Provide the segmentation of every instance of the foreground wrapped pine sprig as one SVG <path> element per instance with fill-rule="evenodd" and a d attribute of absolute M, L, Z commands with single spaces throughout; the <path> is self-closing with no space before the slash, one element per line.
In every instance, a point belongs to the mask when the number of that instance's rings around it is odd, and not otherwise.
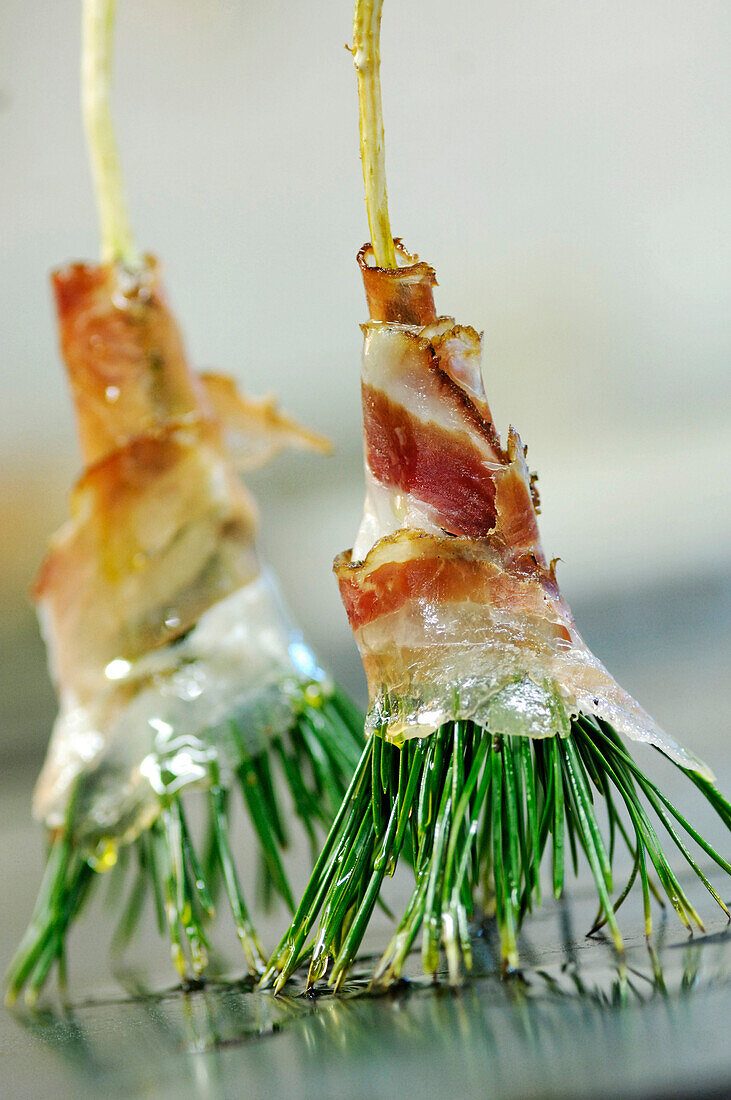
<path fill-rule="evenodd" d="M 367 492 L 363 517 L 353 550 L 338 557 L 334 570 L 369 682 L 368 744 L 290 928 L 270 962 L 263 982 L 279 988 L 308 956 L 312 983 L 326 974 L 336 989 L 347 978 L 383 884 L 405 850 L 413 862 L 416 884 L 392 940 L 372 974 L 376 986 L 396 981 L 420 932 L 424 971 L 435 975 L 443 947 L 451 982 L 470 964 L 469 922 L 481 897 L 495 912 L 505 970 L 518 966 L 517 933 L 525 914 L 541 901 L 541 869 L 551 841 L 552 893 L 562 894 L 567 860 L 586 856 L 596 887 L 600 909 L 593 931 L 606 925 L 618 950 L 623 948 L 616 912 L 639 879 L 647 934 L 651 933 L 651 895 L 666 896 L 687 928 L 703 925 L 662 848 L 669 837 L 727 915 L 725 904 L 686 846 L 688 836 L 728 874 L 731 867 L 647 777 L 618 736 L 653 745 L 688 776 L 731 829 L 731 808 L 716 789 L 706 766 L 664 732 L 618 684 L 584 644 L 541 547 L 537 521 L 538 498 L 520 439 L 512 428 L 503 448 L 490 414 L 481 371 L 481 338 L 475 330 L 435 313 L 435 272 L 391 238 L 386 202 L 378 62 L 381 2 L 356 4 L 354 56 L 358 76 L 363 166 L 372 241 L 358 256 L 370 314 L 364 333 L 362 391 Z M 632 857 L 631 874 L 618 894 L 613 889 L 612 863 L 617 843 L 625 843 Z M 609 826 L 606 841 L 600 827 L 600 805 Z"/>
<path fill-rule="evenodd" d="M 247 909 L 229 841 L 230 793 L 239 788 L 256 837 L 266 896 L 275 893 L 295 908 L 281 858 L 289 832 L 278 786 L 283 785 L 316 855 L 316 828 L 327 828 L 344 794 L 362 745 L 362 717 L 327 678 L 284 609 L 274 577 L 260 565 L 255 544 L 257 521 L 254 503 L 238 478 L 239 471 L 260 466 L 285 446 L 327 449 L 324 441 L 285 418 L 272 401 L 244 398 L 228 377 L 196 374 L 188 366 L 180 333 L 165 301 L 155 261 L 136 253 L 126 221 L 107 104 L 113 7 L 107 0 L 86 0 L 84 7 L 84 82 L 86 119 L 100 205 L 104 263 L 74 265 L 53 275 L 62 349 L 73 392 L 85 468 L 72 494 L 71 519 L 54 537 L 34 589 L 60 699 L 60 710 L 35 796 L 35 812 L 50 832 L 47 868 L 32 920 L 7 976 L 10 1002 L 24 986 L 33 1001 L 56 961 L 63 973 L 65 937 L 102 870 L 120 878 L 133 861 L 138 864 L 125 901 L 122 891 L 114 945 L 121 949 L 138 921 L 149 891 L 181 977 L 198 977 L 207 969 L 207 924 L 219 885 L 223 887 L 251 972 L 261 973 L 265 958 Z M 183 796 L 193 788 L 205 792 L 209 837 L 196 839 Z"/>

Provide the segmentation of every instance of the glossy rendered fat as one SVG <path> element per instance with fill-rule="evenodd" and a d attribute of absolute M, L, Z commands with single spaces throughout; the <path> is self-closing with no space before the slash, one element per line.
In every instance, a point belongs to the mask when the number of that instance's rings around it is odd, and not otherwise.
<path fill-rule="evenodd" d="M 34 589 L 61 708 L 34 800 L 37 814 L 51 827 L 62 827 L 72 791 L 76 790 L 77 831 L 87 837 L 131 838 L 159 805 L 163 771 L 175 788 L 201 781 L 206 758 L 229 767 L 233 751 L 224 730 L 227 719 L 245 721 L 250 748 L 291 723 L 291 684 L 314 676 L 315 663 L 283 612 L 271 580 L 262 579 L 255 544 L 257 521 L 253 502 L 237 475 L 237 469 L 259 466 L 286 445 L 326 449 L 324 441 L 284 417 L 271 399 L 248 400 L 230 379 L 214 374 L 199 376 L 188 367 L 180 334 L 160 287 L 157 265 L 149 258 L 133 273 L 115 265 L 74 265 L 54 277 L 62 347 L 73 390 L 86 467 L 71 495 L 71 518 L 52 539 Z"/>
<path fill-rule="evenodd" d="M 73 791 L 76 803 L 75 842 L 92 850 L 100 840 L 113 838 L 118 843 L 130 842 L 159 814 L 160 797 L 192 785 L 207 785 L 214 761 L 224 787 L 243 756 L 260 752 L 272 739 L 291 728 L 302 684 L 325 681 L 324 675 L 284 606 L 274 577 L 267 570 L 204 612 L 186 637 L 133 659 L 117 658 L 107 665 L 107 687 L 84 701 L 71 691 L 64 692 L 44 767 L 36 787 L 34 803 L 35 814 L 51 828 L 62 828 Z"/>
<path fill-rule="evenodd" d="M 61 349 L 75 403 L 78 431 L 85 465 L 90 466 L 131 439 L 181 417 L 208 412 L 204 390 L 197 375 L 189 367 L 181 334 L 168 306 L 161 283 L 159 267 L 153 257 L 148 256 L 131 270 L 114 263 L 95 265 L 74 263 L 53 273 L 52 280 L 58 318 Z"/>
<path fill-rule="evenodd" d="M 365 325 L 362 375 L 366 485 L 364 513 L 353 550 L 335 560 L 341 593 L 369 681 L 368 729 L 395 741 L 429 735 L 448 719 L 472 719 L 496 733 L 543 737 L 568 734 L 572 717 L 582 712 L 603 718 L 629 738 L 654 744 L 683 766 L 709 774 L 704 764 L 670 737 L 613 678 L 582 640 L 542 550 L 537 519 L 537 494 L 520 439 L 512 428 L 504 450 L 491 417 L 481 369 L 481 339 L 475 330 L 436 315 L 431 298 L 434 270 L 402 251 L 406 265 L 387 273 L 370 265 L 367 245 L 359 255 L 372 319 Z"/>

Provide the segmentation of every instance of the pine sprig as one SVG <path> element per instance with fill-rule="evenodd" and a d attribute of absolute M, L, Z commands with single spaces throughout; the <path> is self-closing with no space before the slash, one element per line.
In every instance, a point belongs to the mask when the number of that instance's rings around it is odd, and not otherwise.
<path fill-rule="evenodd" d="M 470 722 L 448 722 L 430 737 L 395 746 L 378 736 L 370 738 L 291 925 L 265 971 L 261 984 L 280 991 L 299 965 L 310 959 L 309 985 L 329 973 L 329 984 L 340 988 L 356 959 L 385 874 L 391 874 L 402 853 L 413 861 L 415 886 L 387 949 L 373 970 L 372 985 L 384 988 L 397 980 L 420 933 L 423 971 L 436 976 L 443 949 L 450 983 L 457 984 L 471 964 L 468 921 L 475 916 L 475 900 L 481 891 L 493 907 L 499 934 L 503 970 L 518 967 L 518 931 L 527 913 L 541 902 L 540 869 L 551 840 L 553 893 L 559 898 L 564 890 L 567 846 L 576 870 L 581 856 L 587 860 L 598 896 L 599 912 L 590 933 L 607 926 L 617 952 L 624 952 L 617 914 L 639 877 L 647 936 L 652 933 L 651 896 L 668 898 L 687 929 L 703 924 L 672 868 L 647 810 L 651 810 L 693 871 L 728 916 L 728 909 L 681 837 L 683 831 L 728 874 L 731 867 L 645 775 L 609 725 L 583 716 L 573 722 L 570 736 L 542 740 L 497 736 Z M 624 840 L 633 862 L 629 877 L 613 901 L 613 870 L 618 836 Z M 725 824 L 729 823 L 729 804 L 707 780 L 696 783 Z M 607 842 L 596 815 L 599 804 L 605 807 Z M 660 887 L 651 880 L 648 865 L 656 872 Z"/>
<path fill-rule="evenodd" d="M 136 855 L 137 869 L 124 897 L 128 859 L 123 858 L 108 872 L 120 915 L 112 939 L 112 955 L 120 956 L 136 932 L 150 894 L 160 933 L 167 937 L 174 966 L 182 981 L 197 980 L 208 968 L 209 930 L 218 896 L 224 894 L 251 974 L 260 974 L 264 971 L 265 955 L 254 926 L 232 851 L 230 836 L 233 792 L 223 787 L 214 764 L 207 794 L 208 838 L 197 846 L 185 810 L 185 797 L 177 794 L 164 801 L 158 819 L 135 841 L 130 854 Z M 234 729 L 242 759 L 235 778 L 259 845 L 263 896 L 271 900 L 276 894 L 292 911 L 295 904 L 282 859 L 289 843 L 280 791 L 284 786 L 314 851 L 317 847 L 318 831 L 324 832 L 337 812 L 362 747 L 362 717 L 337 687 L 331 694 L 306 691 L 292 730 L 275 738 L 263 753 L 246 754 L 242 732 Z M 62 971 L 66 936 L 101 876 L 73 845 L 75 801 L 70 803 L 65 830 L 52 841 L 44 877 L 29 927 L 8 970 L 7 1001 L 12 1004 L 23 989 L 28 1002 L 33 1004 L 56 963 Z"/>

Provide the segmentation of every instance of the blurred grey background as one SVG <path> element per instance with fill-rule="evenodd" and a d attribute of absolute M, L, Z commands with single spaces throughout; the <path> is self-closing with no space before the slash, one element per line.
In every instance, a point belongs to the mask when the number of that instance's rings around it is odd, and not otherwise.
<path fill-rule="evenodd" d="M 616 675 L 666 727 L 714 764 L 722 789 L 731 790 L 729 642 L 729 391 L 731 276 L 731 5 L 713 0 L 510 0 L 386 0 L 383 28 L 383 83 L 393 231 L 438 268 L 438 308 L 485 330 L 487 391 L 500 429 L 516 424 L 540 473 L 545 548 L 563 559 L 559 575 L 583 633 Z M 355 78 L 344 45 L 351 35 L 351 0 L 251 3 L 241 0 L 119 0 L 115 107 L 131 217 L 140 245 L 160 255 L 194 363 L 234 373 L 251 393 L 277 391 L 288 410 L 335 441 L 334 459 L 287 455 L 251 481 L 262 508 L 262 549 L 281 575 L 289 601 L 324 661 L 356 693 L 364 693 L 360 666 L 330 572 L 332 555 L 351 544 L 361 512 L 362 482 L 358 369 L 365 304 L 354 257 L 367 232 L 358 150 Z M 97 230 L 78 107 L 78 0 L 0 0 L 0 328 L 3 362 L 0 414 L 0 768 L 0 858 L 4 895 L 0 971 L 25 927 L 42 869 L 42 832 L 30 819 L 30 793 L 56 706 L 27 592 L 50 532 L 63 521 L 78 462 L 70 405 L 56 343 L 47 276 L 53 266 L 98 255 Z M 683 1065 L 693 1096 L 726 1049 L 712 1040 L 726 1016 L 698 1001 L 704 1039 L 691 1058 L 693 1029 L 679 1026 L 684 1043 L 663 1039 L 655 1025 L 627 1031 L 634 1055 L 566 1023 L 573 1057 L 602 1058 L 609 1081 L 643 1067 L 649 1078 Z M 15 1096 L 37 1096 L 41 1072 L 53 1077 L 50 1095 L 63 1096 L 58 1065 L 0 1017 L 0 1045 L 13 1069 Z M 96 912 L 72 937 L 71 969 L 74 992 L 104 989 L 109 918 Z M 665 788 L 726 853 L 728 836 L 679 771 L 659 767 Z M 268 1051 L 298 1078 L 303 1060 L 264 1044 L 231 1051 L 236 1082 Z M 433 1073 L 444 1047 L 418 1048 L 418 1065 Z M 639 901 L 623 909 L 623 927 L 641 936 Z M 554 1069 L 566 1093 L 572 1061 L 559 1052 Z M 163 1075 L 174 1072 L 156 1049 L 140 1058 Z M 169 981 L 164 950 L 152 935 L 150 956 Z M 372 930 L 374 947 L 382 949 L 388 922 L 379 916 Z M 116 1010 L 103 1042 L 121 1050 Z M 238 850 L 249 882 L 251 843 Z M 149 1033 L 127 1027 L 133 1048 Z M 340 1097 L 343 1047 L 334 1058 Z M 505 1044 L 520 1065 L 525 1046 Z M 76 1077 L 67 1095 L 82 1095 Z"/>
<path fill-rule="evenodd" d="M 487 389 L 500 429 L 515 422 L 541 475 L 545 549 L 562 557 L 561 583 L 594 647 L 633 688 L 634 653 L 664 655 L 669 629 L 703 631 L 705 608 L 724 609 L 729 551 L 729 406 L 731 186 L 730 7 L 710 0 L 511 3 L 390 0 L 383 21 L 383 82 L 393 230 L 438 268 L 438 308 L 485 330 Z M 353 256 L 367 234 L 358 152 L 355 78 L 344 45 L 351 35 L 351 3 L 247 3 L 230 0 L 119 0 L 115 106 L 131 217 L 140 245 L 160 255 L 194 363 L 230 371 L 253 393 L 276 390 L 289 411 L 334 439 L 336 458 L 285 456 L 251 482 L 262 507 L 262 549 L 281 574 L 288 599 L 324 660 L 356 691 L 362 691 L 359 665 L 330 572 L 331 557 L 353 541 L 362 495 L 358 369 L 364 298 Z M 56 346 L 47 275 L 53 265 L 97 255 L 97 231 L 78 106 L 78 3 L 4 0 L 0 8 L 0 235 L 4 257 L 0 277 L 3 373 L 0 421 L 2 656 L 0 751 L 6 764 L 38 764 L 55 706 L 26 590 L 51 532 L 63 519 L 78 461 L 70 405 Z M 676 720 L 660 691 L 642 700 L 672 729 Z"/>

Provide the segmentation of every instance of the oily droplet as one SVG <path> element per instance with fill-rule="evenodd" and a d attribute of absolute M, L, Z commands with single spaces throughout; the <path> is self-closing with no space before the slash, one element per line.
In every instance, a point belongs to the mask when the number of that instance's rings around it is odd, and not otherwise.
<path fill-rule="evenodd" d="M 318 708 L 322 706 L 324 701 L 321 686 L 318 684 L 310 684 L 305 688 L 304 695 L 305 702 L 309 707 Z"/>
<path fill-rule="evenodd" d="M 95 853 L 90 857 L 89 862 L 93 869 L 99 873 L 103 873 L 109 871 L 116 865 L 118 857 L 118 849 L 116 844 L 111 840 L 107 840 L 100 843 Z"/>

